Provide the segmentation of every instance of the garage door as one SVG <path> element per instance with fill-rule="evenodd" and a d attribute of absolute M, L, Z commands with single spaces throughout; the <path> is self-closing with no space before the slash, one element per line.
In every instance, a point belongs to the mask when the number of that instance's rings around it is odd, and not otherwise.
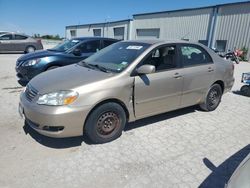
<path fill-rule="evenodd" d="M 154 28 L 156 29 L 137 29 L 136 32 L 136 38 L 139 39 L 158 39 L 160 35 L 160 29 L 158 28 Z"/>
<path fill-rule="evenodd" d="M 124 27 L 116 27 L 118 28 L 114 28 L 114 38 L 120 40 L 124 40 Z"/>

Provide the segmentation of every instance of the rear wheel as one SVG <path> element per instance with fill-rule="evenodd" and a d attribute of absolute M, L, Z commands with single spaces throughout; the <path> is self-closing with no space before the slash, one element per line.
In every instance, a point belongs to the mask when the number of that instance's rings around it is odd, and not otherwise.
<path fill-rule="evenodd" d="M 212 111 L 216 109 L 220 103 L 221 101 L 222 93 L 222 89 L 220 85 L 219 84 L 215 84 L 211 86 L 208 92 L 204 103 L 200 104 L 200 108 L 205 111 Z"/>
<path fill-rule="evenodd" d="M 28 46 L 27 48 L 26 46 L 25 52 L 28 53 L 34 52 L 36 50 L 34 46 Z"/>
<path fill-rule="evenodd" d="M 240 90 L 243 95 L 250 96 L 250 86 L 249 85 L 245 85 L 243 86 L 242 86 Z"/>
<path fill-rule="evenodd" d="M 90 140 L 94 143 L 100 144 L 103 143 L 109 142 L 121 136 L 121 135 L 126 123 L 126 115 L 123 109 L 120 105 L 116 103 L 111 102 L 102 105 L 96 108 L 89 116 L 87 120 L 84 128 L 87 135 Z"/>

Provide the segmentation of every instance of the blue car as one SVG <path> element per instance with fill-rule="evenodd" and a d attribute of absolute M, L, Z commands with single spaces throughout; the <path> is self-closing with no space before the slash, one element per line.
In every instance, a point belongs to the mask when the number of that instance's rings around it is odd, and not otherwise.
<path fill-rule="evenodd" d="M 51 49 L 39 51 L 24 55 L 17 59 L 16 65 L 16 69 L 18 81 L 21 85 L 26 85 L 32 78 L 41 73 L 45 71 L 72 64 L 76 63 L 90 56 L 96 52 L 118 41 L 119 40 L 109 38 L 95 37 L 82 37 L 80 38 L 75 38 L 64 42 Z"/>

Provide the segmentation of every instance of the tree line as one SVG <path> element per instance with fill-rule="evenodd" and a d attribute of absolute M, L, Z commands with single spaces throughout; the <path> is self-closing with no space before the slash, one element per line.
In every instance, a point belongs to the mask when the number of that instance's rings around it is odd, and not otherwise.
<path fill-rule="evenodd" d="M 61 38 L 58 34 L 54 35 L 46 35 L 34 34 L 33 37 L 36 38 L 46 39 L 57 40 L 61 40 L 64 38 Z"/>

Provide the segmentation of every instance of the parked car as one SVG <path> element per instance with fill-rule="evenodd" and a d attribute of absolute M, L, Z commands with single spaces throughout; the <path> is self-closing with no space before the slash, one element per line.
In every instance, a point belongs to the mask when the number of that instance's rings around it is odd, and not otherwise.
<path fill-rule="evenodd" d="M 72 64 L 76 63 L 90 56 L 101 49 L 110 45 L 118 41 L 119 40 L 109 38 L 93 37 L 83 37 L 67 40 L 62 43 L 51 49 L 36 52 L 29 54 L 24 55 L 17 59 L 16 66 L 16 70 L 19 81 L 22 85 L 26 85 L 32 78 L 41 73 L 45 71 Z"/>
<path fill-rule="evenodd" d="M 250 153 L 240 164 L 237 168 L 233 174 L 225 187 L 226 188 L 249 188 L 250 186 Z"/>
<path fill-rule="evenodd" d="M 64 67 L 43 73 L 31 80 L 27 86 L 25 91 L 21 93 L 19 109 L 20 114 L 24 116 L 27 124 L 41 134 L 53 137 L 67 137 L 78 136 L 86 133 L 91 140 L 95 143 L 103 143 L 108 142 L 117 138 L 121 135 L 126 123 L 154 115 L 190 106 L 195 105 L 199 105 L 203 110 L 212 111 L 216 109 L 221 100 L 222 94 L 230 90 L 234 82 L 233 71 L 234 73 L 234 65 L 220 57 L 207 47 L 199 44 L 180 41 L 160 41 L 125 41 L 116 43 L 100 51 L 92 56 L 77 64 Z"/>
<path fill-rule="evenodd" d="M 7 33 L 8 33 L 10 32 L 4 31 L 0 31 L 0 35 Z"/>
<path fill-rule="evenodd" d="M 43 44 L 42 46 L 41 40 L 37 40 L 27 35 L 16 33 L 3 33 L 1 34 L 0 35 L 0 52 L 21 52 L 28 53 L 36 51 L 34 50 L 39 50 L 43 49 Z"/>

